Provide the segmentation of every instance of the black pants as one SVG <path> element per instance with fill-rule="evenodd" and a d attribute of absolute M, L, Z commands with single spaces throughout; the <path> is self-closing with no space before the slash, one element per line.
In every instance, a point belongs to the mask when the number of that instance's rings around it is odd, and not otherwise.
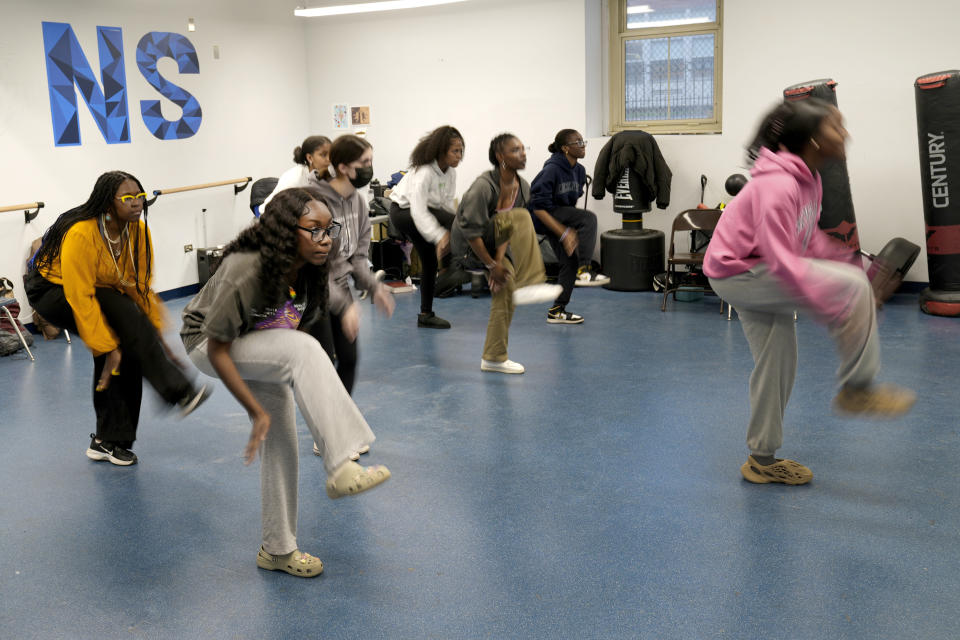
<path fill-rule="evenodd" d="M 136 438 L 142 395 L 142 380 L 146 379 L 167 404 L 173 405 L 193 392 L 193 385 L 183 372 L 167 358 L 158 333 L 149 319 L 131 298 L 111 288 L 98 288 L 96 297 L 107 323 L 119 340 L 122 357 L 118 376 L 112 376 L 110 384 L 105 391 L 97 392 L 95 388 L 106 361 L 106 354 L 94 357 L 93 400 L 97 423 L 96 436 L 102 440 L 115 443 L 129 449 Z M 51 283 L 34 271 L 25 277 L 25 289 L 31 306 L 54 325 L 73 332 L 79 336 L 72 309 L 66 299 L 62 286 Z"/>
<path fill-rule="evenodd" d="M 324 317 L 319 319 L 307 328 L 307 332 L 318 340 L 335 365 L 339 377 L 347 392 L 351 395 L 355 381 L 358 358 L 358 340 L 350 341 L 343 331 L 340 315 L 330 312 Z"/>
<path fill-rule="evenodd" d="M 415 225 L 409 208 L 402 208 L 395 202 L 391 205 L 390 218 L 394 226 L 414 245 L 420 258 L 422 269 L 420 286 L 421 298 L 421 313 L 431 313 L 432 309 L 438 265 L 435 246 L 421 235 Z M 439 224 L 449 231 L 452 227 L 456 215 L 440 209 L 429 208 L 430 213 L 436 218 Z M 449 263 L 449 256 L 443 262 Z"/>
<path fill-rule="evenodd" d="M 597 218 L 595 214 L 587 210 L 569 206 L 557 207 L 550 213 L 557 221 L 566 226 L 575 229 L 578 235 L 578 247 L 571 256 L 568 256 L 559 239 L 551 231 L 546 231 L 546 237 L 560 265 L 558 280 L 563 289 L 560 295 L 555 301 L 554 305 L 566 305 L 570 300 L 579 266 L 590 266 L 593 256 L 597 234 Z"/>

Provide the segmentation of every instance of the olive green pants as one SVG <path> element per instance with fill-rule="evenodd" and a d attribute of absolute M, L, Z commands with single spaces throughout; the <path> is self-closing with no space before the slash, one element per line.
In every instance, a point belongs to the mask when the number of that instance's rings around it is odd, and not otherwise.
<path fill-rule="evenodd" d="M 509 330 L 514 311 L 513 292 L 518 288 L 545 282 L 546 276 L 541 253 L 529 211 L 523 208 L 518 208 L 499 213 L 492 218 L 496 247 L 509 242 L 510 259 L 504 263 L 507 276 L 505 285 L 492 295 L 491 306 L 482 359 L 495 362 L 502 362 L 508 359 L 507 353 Z"/>

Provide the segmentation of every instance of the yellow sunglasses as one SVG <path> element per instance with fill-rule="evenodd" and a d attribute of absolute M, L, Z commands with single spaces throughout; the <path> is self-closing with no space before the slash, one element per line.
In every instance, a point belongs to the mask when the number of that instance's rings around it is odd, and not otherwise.
<path fill-rule="evenodd" d="M 147 194 L 142 192 L 135 195 L 126 195 L 117 197 L 122 203 L 127 204 L 131 203 L 135 199 L 145 200 L 147 198 Z"/>

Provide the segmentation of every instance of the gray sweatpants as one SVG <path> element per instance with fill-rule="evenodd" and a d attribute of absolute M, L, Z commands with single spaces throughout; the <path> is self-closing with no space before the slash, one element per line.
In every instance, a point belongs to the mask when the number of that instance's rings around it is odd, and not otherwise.
<path fill-rule="evenodd" d="M 747 434 L 747 446 L 754 455 L 774 455 L 781 445 L 783 416 L 794 383 L 797 366 L 797 344 L 794 311 L 811 308 L 809 302 L 800 296 L 792 293 L 761 264 L 750 271 L 723 279 L 710 279 L 711 286 L 718 295 L 736 309 L 755 364 L 749 384 L 751 414 Z M 851 265 L 828 260 L 811 260 L 811 267 L 818 281 L 822 283 L 823 294 L 845 302 L 844 312 L 835 318 L 817 318 L 827 325 L 836 344 L 841 360 L 837 375 L 840 386 L 864 387 L 870 385 L 879 370 L 880 360 L 875 301 L 872 289 L 864 271 Z"/>
<path fill-rule="evenodd" d="M 261 476 L 263 547 L 268 554 L 284 555 L 298 548 L 296 540 L 298 488 L 298 443 L 296 429 L 296 407 L 300 410 L 315 442 L 321 449 L 325 469 L 328 474 L 348 460 L 351 453 L 374 442 L 375 436 L 341 382 L 329 358 L 318 341 L 307 333 L 288 329 L 251 331 L 232 342 L 230 354 L 240 374 L 257 400 L 271 416 L 271 426 L 261 447 Z M 205 341 L 189 354 L 191 361 L 205 374 L 217 377 L 208 359 Z"/>

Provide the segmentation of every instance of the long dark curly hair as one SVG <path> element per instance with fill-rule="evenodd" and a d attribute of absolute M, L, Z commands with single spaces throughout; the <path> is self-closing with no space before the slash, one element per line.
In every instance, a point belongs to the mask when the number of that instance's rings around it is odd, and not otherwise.
<path fill-rule="evenodd" d="M 273 197 L 258 220 L 244 230 L 224 248 L 224 258 L 234 252 L 257 252 L 260 256 L 261 270 L 259 276 L 262 292 L 271 306 L 279 306 L 286 298 L 288 289 L 286 277 L 298 255 L 298 227 L 301 216 L 305 214 L 307 202 L 318 201 L 330 208 L 323 195 L 313 187 L 300 187 L 282 190 Z M 315 314 L 322 315 L 327 311 L 328 286 L 327 281 L 328 265 L 312 265 L 307 263 L 300 269 L 298 281 L 306 292 L 307 306 L 304 312 L 304 323 L 314 320 Z"/>
<path fill-rule="evenodd" d="M 49 268 L 59 257 L 64 237 L 70 228 L 78 222 L 94 218 L 101 214 L 115 211 L 115 197 L 122 183 L 127 180 L 133 180 L 137 185 L 139 192 L 145 192 L 141 183 L 133 174 L 118 170 L 104 173 L 99 176 L 89 197 L 86 202 L 60 215 L 45 233 L 40 247 L 33 259 L 34 268 Z M 145 272 L 136 278 L 136 289 L 143 299 L 150 301 L 147 295 L 152 275 L 152 253 L 150 249 L 150 234 L 147 222 L 148 206 L 145 201 L 142 212 L 144 240 L 144 244 L 148 249 L 145 258 Z M 140 235 L 141 226 L 137 224 L 127 226 L 134 253 L 132 257 L 135 270 L 139 269 L 141 240 Z"/>
<path fill-rule="evenodd" d="M 455 127 L 444 125 L 435 129 L 421 138 L 413 150 L 410 157 L 410 165 L 415 168 L 430 164 L 435 161 L 439 161 L 447 154 L 456 139 L 463 142 L 463 137 Z"/>

